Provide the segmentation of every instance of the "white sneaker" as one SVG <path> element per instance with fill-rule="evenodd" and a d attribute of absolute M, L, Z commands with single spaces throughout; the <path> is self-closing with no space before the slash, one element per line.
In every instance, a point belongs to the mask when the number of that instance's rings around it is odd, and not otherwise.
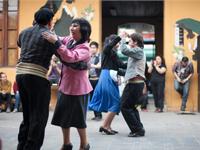
<path fill-rule="evenodd" d="M 14 113 L 18 112 L 17 108 L 16 107 L 13 111 Z"/>

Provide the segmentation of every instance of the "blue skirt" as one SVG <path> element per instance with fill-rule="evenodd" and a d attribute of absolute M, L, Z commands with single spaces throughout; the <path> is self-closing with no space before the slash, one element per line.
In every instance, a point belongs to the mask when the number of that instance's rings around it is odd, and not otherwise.
<path fill-rule="evenodd" d="M 119 89 L 117 83 L 113 81 L 110 75 L 110 71 L 107 69 L 103 69 L 101 72 L 101 74 L 97 85 L 95 89 L 94 90 L 93 96 L 91 101 L 89 104 L 89 109 L 99 112 L 112 112 L 119 113 L 120 109 L 120 100 Z"/>

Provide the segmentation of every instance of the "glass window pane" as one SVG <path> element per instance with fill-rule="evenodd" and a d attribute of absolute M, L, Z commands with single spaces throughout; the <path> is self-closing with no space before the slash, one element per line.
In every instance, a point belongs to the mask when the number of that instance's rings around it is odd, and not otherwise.
<path fill-rule="evenodd" d="M 1 48 L 0 49 L 0 66 L 4 65 L 3 64 L 3 52 Z"/>
<path fill-rule="evenodd" d="M 148 61 L 155 57 L 155 27 L 153 25 L 144 23 L 126 23 L 128 24 L 123 24 L 118 26 L 118 34 L 120 34 L 120 32 L 124 32 L 124 31 L 128 33 L 129 34 L 133 34 L 131 33 L 137 32 L 141 33 L 144 39 L 144 51 L 146 55 L 147 61 Z M 123 56 L 119 57 L 123 59 L 126 56 Z"/>
<path fill-rule="evenodd" d="M 0 12 L 0 29 L 2 29 L 3 25 L 3 13 Z"/>
<path fill-rule="evenodd" d="M 8 10 L 18 10 L 18 0 L 8 0 Z"/>
<path fill-rule="evenodd" d="M 2 36 L 2 31 L 0 29 L 0 47 L 1 49 L 3 45 L 2 44 L 3 41 Z"/>
<path fill-rule="evenodd" d="M 17 47 L 17 42 L 16 44 L 17 38 L 17 31 L 13 30 L 9 30 L 11 31 L 8 31 L 8 48 L 15 47 Z"/>
<path fill-rule="evenodd" d="M 144 44 L 144 52 L 146 56 L 147 61 L 151 61 L 155 56 L 155 45 L 153 44 Z"/>
<path fill-rule="evenodd" d="M 17 27 L 17 12 L 8 12 L 8 29 L 16 29 Z"/>
<path fill-rule="evenodd" d="M 8 66 L 15 66 L 17 62 L 17 49 L 8 49 Z"/>

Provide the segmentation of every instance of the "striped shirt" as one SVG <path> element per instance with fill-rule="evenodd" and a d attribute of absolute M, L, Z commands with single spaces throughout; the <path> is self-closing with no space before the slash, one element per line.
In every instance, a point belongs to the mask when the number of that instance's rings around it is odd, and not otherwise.
<path fill-rule="evenodd" d="M 48 28 L 44 26 L 35 24 L 37 25 L 32 26 L 34 27 L 30 27 L 22 31 L 19 36 L 17 43 L 21 50 L 19 61 L 20 62 L 36 64 L 48 69 L 52 55 L 56 52 L 57 47 L 46 40 L 42 37 L 42 32 L 46 31 L 49 32 L 50 32 Z"/>

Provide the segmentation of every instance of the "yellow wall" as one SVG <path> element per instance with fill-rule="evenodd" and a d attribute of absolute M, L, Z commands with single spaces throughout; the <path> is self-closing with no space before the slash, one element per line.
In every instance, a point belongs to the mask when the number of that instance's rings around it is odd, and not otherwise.
<path fill-rule="evenodd" d="M 55 13 L 54 20 L 55 20 L 59 19 L 61 16 L 62 8 L 66 7 L 65 6 L 72 12 L 74 6 L 77 10 L 77 15 L 79 15 L 75 17 L 83 17 L 82 12 L 90 5 L 91 5 L 93 10 L 94 10 L 94 16 L 92 20 L 90 22 L 92 27 L 91 40 L 93 40 L 99 42 L 101 45 L 101 17 L 102 19 L 101 12 L 101 0 L 78 0 L 71 4 L 66 3 L 65 0 L 62 0 L 62 3 L 60 8 L 56 14 Z M 19 32 L 28 27 L 32 25 L 34 14 L 39 8 L 45 4 L 47 0 L 20 0 L 20 6 L 19 25 Z"/>
<path fill-rule="evenodd" d="M 177 92 L 174 89 L 174 82 L 173 84 L 174 77 L 172 73 L 172 67 L 175 61 L 172 51 L 173 51 L 175 32 L 175 25 L 176 21 L 177 21 L 184 18 L 191 18 L 196 20 L 200 20 L 199 7 L 200 9 L 200 1 L 198 0 L 165 0 L 164 7 L 164 56 L 166 60 L 167 67 L 166 82 L 165 98 L 168 108 L 168 110 L 179 110 L 180 108 L 181 103 L 181 99 Z M 198 87 L 197 68 L 197 64 L 194 60 L 193 63 L 195 70 L 194 76 L 192 78 L 192 82 L 190 87 L 190 91 L 187 106 L 187 110 L 193 111 L 197 111 L 197 91 Z M 185 38 L 184 43 L 185 55 L 192 59 L 192 55 L 193 53 L 188 50 L 187 45 L 188 40 Z"/>
<path fill-rule="evenodd" d="M 94 16 L 93 20 L 90 21 L 92 28 L 91 40 L 94 40 L 100 43 L 101 43 L 101 1 L 99 0 L 75 0 L 75 3 L 69 4 L 66 3 L 65 0 L 63 0 L 62 4 L 62 9 L 64 4 L 65 5 L 66 5 L 71 11 L 72 7 L 76 7 L 78 11 L 78 16 L 76 17 L 82 17 L 81 13 L 83 12 L 85 8 L 89 6 L 91 4 L 95 12 L 94 11 Z M 39 8 L 45 4 L 47 0 L 20 0 L 19 3 L 19 33 L 24 29 L 31 26 L 33 21 L 34 15 L 34 14 Z M 13 82 L 15 78 L 15 68 L 13 67 L 0 67 L 0 72 L 2 71 L 6 73 L 8 77 L 8 79 L 12 81 Z M 62 10 L 60 12 L 59 10 L 55 16 L 55 18 L 58 18 L 60 14 L 59 14 Z M 20 54 L 20 49 L 19 52 L 18 54 Z"/>
<path fill-rule="evenodd" d="M 172 65 L 174 64 L 175 60 L 172 52 L 174 43 L 175 28 L 174 28 L 176 21 L 185 18 L 192 18 L 196 20 L 200 20 L 199 8 L 200 8 L 200 0 L 165 0 L 164 3 L 164 56 L 166 60 L 167 70 L 166 79 L 166 83 L 165 98 L 168 110 L 179 110 L 181 102 L 180 96 L 175 92 L 174 87 L 173 81 L 174 77 L 171 71 L 172 69 Z M 71 10 L 74 5 L 78 11 L 78 17 L 81 17 L 81 13 L 90 3 L 95 12 L 93 20 L 91 20 L 92 30 L 91 40 L 95 40 L 101 43 L 101 22 L 102 18 L 101 13 L 101 0 L 77 0 L 72 4 L 68 4 L 63 0 L 62 5 L 67 5 Z M 40 8 L 41 6 L 45 4 L 46 0 L 20 0 L 20 4 L 19 9 L 20 7 L 19 18 L 19 32 L 27 27 L 31 26 L 33 20 L 34 12 Z M 195 61 L 193 61 L 194 66 L 195 70 L 195 73 L 192 80 L 190 92 L 188 100 L 188 110 L 197 111 L 197 86 L 198 88 L 197 81 L 197 66 Z M 15 68 L 0 68 L 0 71 L 7 72 L 9 80 L 13 81 L 15 77 Z M 191 59 L 193 54 L 186 49 L 186 55 Z M 54 17 L 59 17 L 59 11 Z M 187 43 L 187 41 L 184 42 Z"/>
<path fill-rule="evenodd" d="M 82 17 L 82 13 L 86 7 L 88 7 L 91 3 L 91 5 L 94 10 L 94 18 L 90 21 L 92 28 L 91 40 L 94 40 L 98 42 L 101 42 L 101 0 L 78 0 L 71 4 L 66 3 L 65 0 L 63 0 L 61 6 L 62 4 L 61 8 L 63 8 L 63 6 L 67 6 L 71 12 L 73 7 L 76 7 L 78 11 L 77 10 L 78 16 L 76 17 Z M 20 0 L 20 6 L 19 25 L 19 32 L 27 27 L 31 26 L 33 19 L 35 11 L 37 11 L 41 6 L 45 4 L 47 0 Z M 55 15 L 55 19 L 57 19 L 60 17 L 62 9 L 60 9 Z"/>
<path fill-rule="evenodd" d="M 75 6 L 78 10 L 78 16 L 76 17 L 82 17 L 82 14 L 81 14 L 84 10 L 84 9 L 90 5 L 91 5 L 94 10 L 94 18 L 90 21 L 92 28 L 91 40 L 94 40 L 100 43 L 101 43 L 101 17 L 102 19 L 101 12 L 101 0 L 75 0 L 75 3 L 70 4 L 70 5 L 65 3 L 64 1 L 63 5 L 67 5 L 71 11 L 73 6 Z"/>

